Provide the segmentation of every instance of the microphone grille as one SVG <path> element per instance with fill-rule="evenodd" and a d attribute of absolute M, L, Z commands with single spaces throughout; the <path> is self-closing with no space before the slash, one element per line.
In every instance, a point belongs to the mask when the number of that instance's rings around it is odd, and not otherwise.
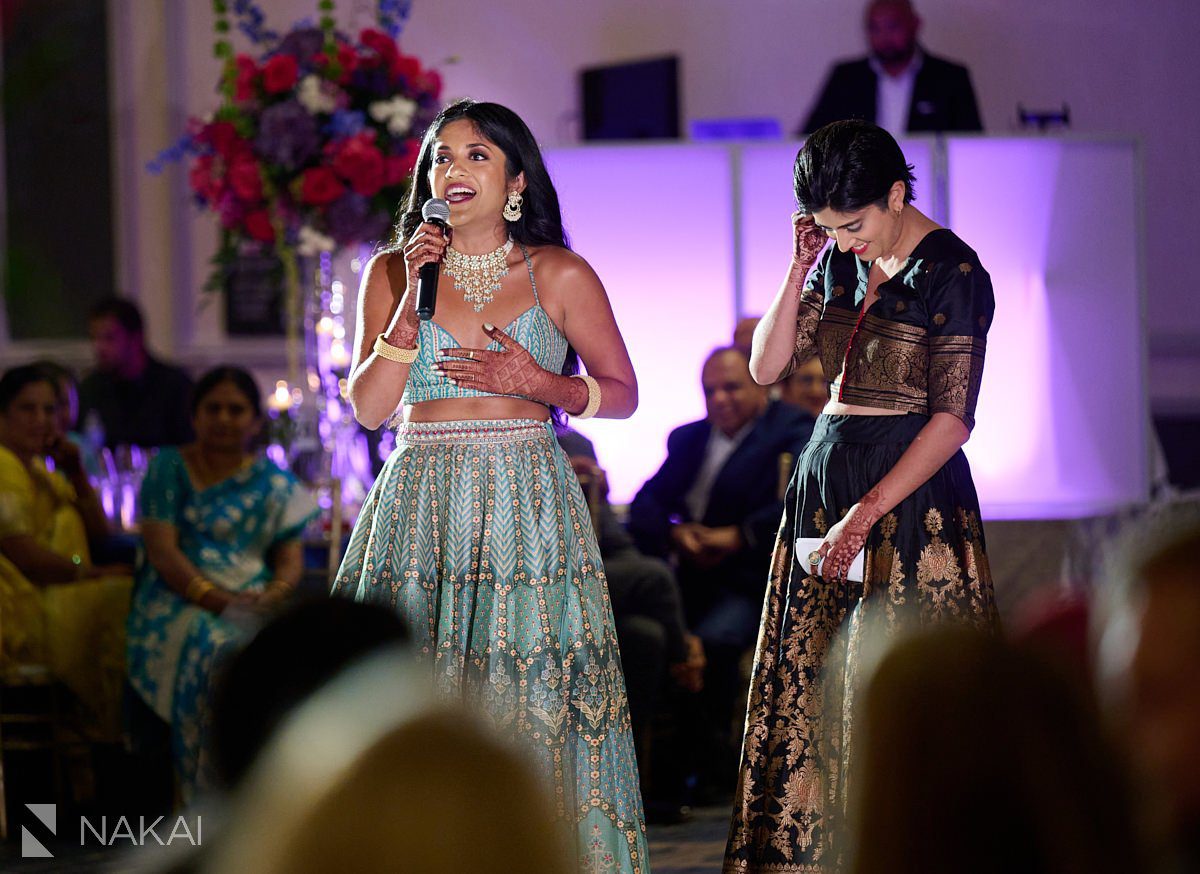
<path fill-rule="evenodd" d="M 448 223 L 450 216 L 449 204 L 446 200 L 438 198 L 430 198 L 424 204 L 422 208 L 422 217 L 424 221 L 431 221 L 436 220 L 444 223 Z"/>

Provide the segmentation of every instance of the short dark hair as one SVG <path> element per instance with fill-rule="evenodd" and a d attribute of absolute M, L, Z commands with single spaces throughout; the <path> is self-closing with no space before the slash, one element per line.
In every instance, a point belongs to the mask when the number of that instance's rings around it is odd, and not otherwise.
<path fill-rule="evenodd" d="M 744 350 L 734 345 L 723 345 L 711 349 L 705 358 L 702 364 L 702 368 L 715 359 L 722 355 L 730 353 L 735 353 L 749 364 L 749 357 Z"/>
<path fill-rule="evenodd" d="M 134 303 L 127 299 L 114 296 L 102 299 L 93 305 L 88 314 L 88 321 L 92 322 L 104 318 L 112 318 L 127 332 L 133 334 L 144 334 L 143 318 L 140 310 Z"/>
<path fill-rule="evenodd" d="M 809 136 L 797 155 L 794 166 L 794 187 L 796 200 L 801 211 L 810 215 L 818 210 L 829 209 L 843 213 L 862 209 L 873 204 L 884 205 L 892 185 L 899 180 L 905 184 L 905 204 L 913 201 L 915 176 L 896 140 L 883 128 L 862 120 L 843 120 L 825 125 Z"/>
<path fill-rule="evenodd" d="M 262 416 L 261 392 L 256 381 L 245 369 L 230 365 L 221 365 L 208 371 L 198 380 L 193 389 L 191 400 L 191 411 L 195 415 L 204 398 L 219 385 L 226 382 L 232 383 L 247 399 L 257 418 Z"/>
<path fill-rule="evenodd" d="M 58 395 L 58 387 L 53 376 L 45 369 L 35 364 L 28 364 L 9 368 L 0 378 L 0 412 L 7 412 L 12 403 L 20 393 L 29 385 L 39 382 L 44 382 L 52 387 L 57 399 Z"/>
<path fill-rule="evenodd" d="M 59 387 L 62 382 L 68 382 L 77 392 L 79 386 L 78 379 L 72 370 L 56 361 L 49 359 L 40 359 L 32 364 L 47 373 L 55 383 L 56 393 L 59 393 Z"/>

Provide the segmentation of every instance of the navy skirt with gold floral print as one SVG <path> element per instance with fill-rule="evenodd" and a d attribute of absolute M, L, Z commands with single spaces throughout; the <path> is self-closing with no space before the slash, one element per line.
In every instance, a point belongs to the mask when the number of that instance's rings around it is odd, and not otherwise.
<path fill-rule="evenodd" d="M 893 628 L 901 622 L 958 621 L 985 628 L 996 627 L 997 617 L 976 492 L 965 455 L 960 450 L 939 471 L 875 525 L 867 541 L 863 582 L 837 583 L 809 573 L 805 555 L 795 555 L 796 538 L 821 537 L 892 468 L 930 417 L 909 413 L 902 416 L 820 416 L 791 483 L 768 582 L 750 692 L 742 757 L 724 866 L 724 872 L 824 872 L 837 870 L 841 853 L 835 838 L 845 806 L 846 776 L 852 743 L 851 694 L 856 666 L 856 627 Z"/>

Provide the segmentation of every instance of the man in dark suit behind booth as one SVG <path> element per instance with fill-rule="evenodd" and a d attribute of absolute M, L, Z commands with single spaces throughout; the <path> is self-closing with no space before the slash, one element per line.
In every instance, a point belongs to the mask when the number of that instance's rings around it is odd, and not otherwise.
<path fill-rule="evenodd" d="M 755 642 L 773 546 L 783 509 L 781 488 L 812 431 L 814 419 L 798 408 L 768 399 L 767 390 L 753 382 L 745 353 L 731 346 L 710 352 L 701 372 L 708 417 L 676 428 L 668 437 L 668 456 L 655 475 L 642 486 L 629 508 L 628 528 L 642 552 L 674 560 L 689 626 L 702 641 L 707 660 L 700 700 L 693 702 L 697 749 L 689 757 L 692 765 L 719 786 L 732 783 L 736 760 L 729 733 L 736 705 L 743 705 L 746 693 L 738 673 L 740 656 Z"/>
<path fill-rule="evenodd" d="M 919 132 L 982 131 L 982 126 L 969 73 L 965 67 L 927 53 L 916 41 L 921 22 L 909 0 L 873 0 L 866 10 L 866 28 L 872 54 L 865 58 L 838 63 L 831 72 L 820 96 L 800 131 L 806 135 L 832 121 L 858 117 L 876 123 L 896 136 Z"/>

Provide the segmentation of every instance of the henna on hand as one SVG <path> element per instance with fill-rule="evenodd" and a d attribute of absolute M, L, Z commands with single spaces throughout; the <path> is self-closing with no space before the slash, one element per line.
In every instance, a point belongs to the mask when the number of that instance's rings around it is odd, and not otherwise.
<path fill-rule="evenodd" d="M 540 366 L 528 351 L 503 331 L 490 325 L 484 325 L 484 331 L 502 346 L 501 350 L 461 348 L 440 349 L 441 356 L 435 365 L 435 370 L 456 385 L 487 393 L 519 396 L 543 403 L 553 403 L 551 386 L 556 376 Z"/>
<path fill-rule="evenodd" d="M 820 229 L 811 215 L 798 211 L 792 215 L 793 229 L 793 263 L 807 272 L 823 250 L 830 239 L 824 230 Z"/>
<path fill-rule="evenodd" d="M 835 581 L 844 581 L 850 567 L 858 553 L 864 548 L 871 528 L 881 516 L 885 498 L 877 485 L 854 505 L 839 522 L 831 528 L 820 550 L 825 555 L 821 573 L 826 577 Z"/>

